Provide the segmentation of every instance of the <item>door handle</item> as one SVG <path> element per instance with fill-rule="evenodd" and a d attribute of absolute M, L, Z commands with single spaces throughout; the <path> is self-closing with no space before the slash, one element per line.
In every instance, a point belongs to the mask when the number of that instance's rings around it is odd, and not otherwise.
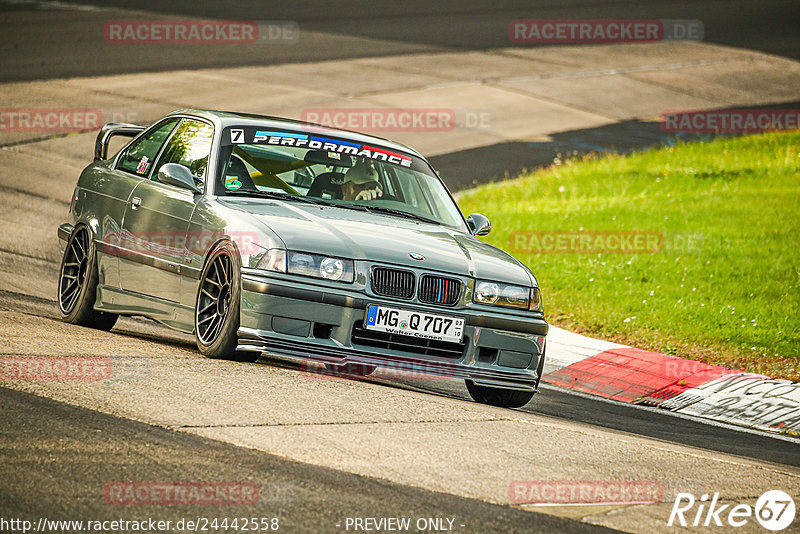
<path fill-rule="evenodd" d="M 130 202 L 132 210 L 136 210 L 141 204 L 141 198 L 137 197 L 133 197 Z"/>

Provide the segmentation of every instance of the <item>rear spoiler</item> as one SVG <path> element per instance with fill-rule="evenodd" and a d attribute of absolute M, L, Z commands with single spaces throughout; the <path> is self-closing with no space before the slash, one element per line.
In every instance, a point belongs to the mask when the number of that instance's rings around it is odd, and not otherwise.
<path fill-rule="evenodd" d="M 108 145 L 111 138 L 115 136 L 120 135 L 127 137 L 134 137 L 144 130 L 145 127 L 132 124 L 120 123 L 108 123 L 102 127 L 96 139 L 94 154 L 94 160 L 103 160 L 107 158 Z"/>

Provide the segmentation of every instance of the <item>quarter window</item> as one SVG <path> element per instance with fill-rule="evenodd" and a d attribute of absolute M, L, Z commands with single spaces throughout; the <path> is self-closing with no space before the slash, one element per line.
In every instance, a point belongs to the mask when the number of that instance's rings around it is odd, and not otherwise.
<path fill-rule="evenodd" d="M 213 130 L 212 126 L 204 122 L 192 119 L 183 119 L 160 156 L 152 179 L 157 181 L 157 171 L 166 163 L 176 163 L 187 167 L 198 180 L 202 182 L 208 164 L 208 160 L 211 149 Z"/>
<path fill-rule="evenodd" d="M 175 127 L 180 120 L 176 118 L 165 121 L 150 130 L 128 147 L 120 156 L 117 164 L 117 168 L 126 172 L 134 174 L 138 176 L 146 176 L 149 172 L 155 159 L 158 154 L 159 150 Z"/>

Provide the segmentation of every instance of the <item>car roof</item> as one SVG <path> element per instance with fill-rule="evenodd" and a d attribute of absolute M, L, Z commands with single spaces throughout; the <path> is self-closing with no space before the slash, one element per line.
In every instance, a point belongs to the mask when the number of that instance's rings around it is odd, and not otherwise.
<path fill-rule="evenodd" d="M 179 109 L 167 115 L 192 115 L 211 120 L 222 128 L 233 126 L 248 126 L 270 128 L 276 128 L 291 132 L 308 133 L 309 128 L 313 128 L 313 133 L 324 134 L 349 140 L 363 144 L 377 144 L 384 147 L 408 153 L 424 159 L 418 151 L 410 147 L 384 138 L 347 130 L 330 127 L 314 123 L 285 118 L 253 114 L 224 111 L 197 109 Z"/>

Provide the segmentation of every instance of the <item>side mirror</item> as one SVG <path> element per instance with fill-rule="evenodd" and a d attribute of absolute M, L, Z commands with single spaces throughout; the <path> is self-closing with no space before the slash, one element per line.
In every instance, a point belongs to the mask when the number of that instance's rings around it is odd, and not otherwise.
<path fill-rule="evenodd" d="M 479 213 L 473 213 L 465 220 L 471 233 L 476 236 L 484 236 L 489 234 L 491 230 L 491 223 L 487 217 Z"/>
<path fill-rule="evenodd" d="M 197 194 L 202 192 L 195 184 L 195 180 L 189 169 L 182 165 L 175 163 L 166 163 L 158 170 L 158 179 L 163 183 L 190 190 Z"/>

